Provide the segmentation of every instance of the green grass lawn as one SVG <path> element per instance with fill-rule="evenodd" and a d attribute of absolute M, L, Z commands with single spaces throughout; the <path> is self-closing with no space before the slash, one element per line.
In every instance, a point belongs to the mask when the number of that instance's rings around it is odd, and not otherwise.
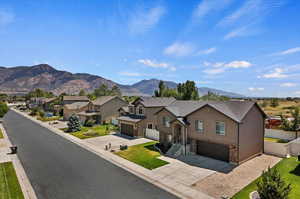
<path fill-rule="evenodd" d="M 0 139 L 4 138 L 3 134 L 0 128 Z"/>
<path fill-rule="evenodd" d="M 45 122 L 53 121 L 61 119 L 60 118 L 60 116 L 55 116 L 51 117 L 37 117 L 38 120 Z"/>
<path fill-rule="evenodd" d="M 108 135 L 111 131 L 113 131 L 117 129 L 118 128 L 113 125 L 109 124 L 105 124 L 107 125 L 96 125 L 92 127 L 82 127 L 81 131 L 79 131 L 71 133 L 70 134 L 77 137 L 81 139 L 85 139 L 95 137 Z M 64 130 L 66 130 L 65 128 Z"/>
<path fill-rule="evenodd" d="M 5 163 L 1 163 L 0 166 L 0 198 L 3 199 L 24 199 L 24 197 L 20 186 L 16 175 L 15 170 L 12 163 L 11 162 L 7 162 Z"/>
<path fill-rule="evenodd" d="M 288 143 L 288 141 L 286 140 L 275 138 L 273 138 L 265 137 L 264 140 L 267 141 L 278 143 Z"/>
<path fill-rule="evenodd" d="M 126 150 L 115 152 L 115 154 L 128 160 L 146 168 L 151 170 L 165 165 L 169 163 L 167 162 L 156 158 L 160 156 L 160 154 L 156 149 L 155 151 L 154 145 L 158 142 L 152 141 L 154 142 L 149 142 L 142 144 L 131 146 Z"/>
<path fill-rule="evenodd" d="M 275 166 L 278 170 L 285 181 L 287 183 L 291 183 L 292 189 L 291 194 L 290 192 L 289 198 L 292 199 L 300 198 L 300 162 L 294 157 L 290 157 L 292 158 L 287 158 L 282 160 L 277 164 Z M 249 199 L 249 195 L 252 191 L 256 190 L 256 182 L 260 179 L 258 178 L 243 189 L 241 191 L 234 195 L 232 199 Z"/>

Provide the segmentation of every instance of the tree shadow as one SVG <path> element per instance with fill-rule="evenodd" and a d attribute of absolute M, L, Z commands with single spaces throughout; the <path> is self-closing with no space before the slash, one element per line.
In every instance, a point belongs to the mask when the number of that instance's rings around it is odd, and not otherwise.
<path fill-rule="evenodd" d="M 295 175 L 300 176 L 300 164 L 298 164 L 298 165 L 295 169 L 290 172 L 290 173 Z"/>

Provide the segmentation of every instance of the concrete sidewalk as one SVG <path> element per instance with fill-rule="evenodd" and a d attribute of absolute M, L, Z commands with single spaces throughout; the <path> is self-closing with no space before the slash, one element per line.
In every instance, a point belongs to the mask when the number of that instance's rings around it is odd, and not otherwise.
<path fill-rule="evenodd" d="M 181 198 L 192 199 L 213 199 L 213 197 L 192 188 L 183 183 L 167 178 L 158 178 L 154 176 L 152 171 L 138 165 L 120 157 L 110 152 L 96 146 L 95 145 L 68 134 L 60 130 L 55 128 L 47 123 L 42 122 L 26 114 L 15 109 L 10 109 L 16 112 L 46 128 L 59 135 L 67 139 L 94 153 L 116 165 L 124 169 L 145 180 L 165 190 Z"/>
<path fill-rule="evenodd" d="M 18 158 L 17 155 L 12 155 L 8 154 L 10 151 L 9 147 L 13 145 L 11 143 L 2 124 L 0 124 L 0 128 L 4 137 L 3 139 L 0 139 L 0 163 L 7 162 L 12 162 L 20 185 L 25 199 L 37 199 L 36 195 L 28 178 L 23 168 L 21 163 Z"/>

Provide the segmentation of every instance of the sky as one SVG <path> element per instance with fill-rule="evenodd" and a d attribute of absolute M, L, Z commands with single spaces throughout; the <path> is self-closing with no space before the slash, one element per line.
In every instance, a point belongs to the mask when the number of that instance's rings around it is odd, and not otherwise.
<path fill-rule="evenodd" d="M 76 73 L 88 73 L 95 74 L 122 84 L 132 84 L 141 80 L 153 78 L 179 82 L 193 79 L 199 87 L 207 87 L 226 90 L 250 96 L 272 96 L 277 97 L 294 96 L 300 96 L 300 0 L 143 0 L 44 0 L 0 0 L 0 65 L 5 67 L 20 66 L 27 66 L 46 63 L 60 70 L 64 70 Z"/>

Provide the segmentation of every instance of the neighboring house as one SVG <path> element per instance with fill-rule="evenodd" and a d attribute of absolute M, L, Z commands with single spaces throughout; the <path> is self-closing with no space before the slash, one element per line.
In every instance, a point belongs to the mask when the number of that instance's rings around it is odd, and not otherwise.
<path fill-rule="evenodd" d="M 276 116 L 274 117 L 268 117 L 265 122 L 265 126 L 267 129 L 278 128 L 280 128 L 278 127 L 282 124 L 282 120 L 280 116 Z"/>
<path fill-rule="evenodd" d="M 137 99 L 132 103 L 127 108 L 123 107 L 119 110 L 120 114 L 119 121 L 120 130 L 121 134 L 124 134 L 129 136 L 140 137 L 147 137 L 145 132 L 149 129 L 156 129 L 156 118 L 155 113 L 160 110 L 164 107 L 169 105 L 177 100 L 171 96 L 171 98 L 165 97 L 141 97 Z"/>
<path fill-rule="evenodd" d="M 63 118 L 64 120 L 68 120 L 69 119 L 71 115 L 76 114 L 76 115 L 80 112 L 88 110 L 88 108 L 89 102 L 76 102 L 69 104 L 65 104 L 63 107 Z"/>
<path fill-rule="evenodd" d="M 63 96 L 63 105 L 70 104 L 77 102 L 88 102 L 90 101 L 87 96 Z"/>
<path fill-rule="evenodd" d="M 45 98 L 43 101 L 42 107 L 44 110 L 45 111 L 54 111 L 54 103 L 53 105 L 54 101 L 58 98 L 54 97 L 52 98 Z"/>
<path fill-rule="evenodd" d="M 160 142 L 166 146 L 176 146 L 179 151 L 183 154 L 193 153 L 237 164 L 239 164 L 253 157 L 263 153 L 264 143 L 264 122 L 266 115 L 255 102 L 247 101 L 228 101 L 220 102 L 214 101 L 210 102 L 200 101 L 177 101 L 162 109 L 156 113 L 158 129 L 160 132 Z"/>
<path fill-rule="evenodd" d="M 102 96 L 93 101 L 88 103 L 88 107 L 85 111 L 78 112 L 79 119 L 80 117 L 81 122 L 85 122 L 87 119 L 91 119 L 95 120 L 95 122 L 99 124 L 104 123 L 116 123 L 116 119 L 119 115 L 119 109 L 125 106 L 128 106 L 128 103 L 122 99 L 118 96 Z"/>
<path fill-rule="evenodd" d="M 51 103 L 52 103 L 58 98 L 54 97 L 52 98 L 38 97 L 32 97 L 34 98 L 29 98 L 31 99 L 27 102 L 27 106 L 30 108 L 33 108 L 38 107 L 42 108 L 46 111 L 51 111 L 52 109 Z"/>

